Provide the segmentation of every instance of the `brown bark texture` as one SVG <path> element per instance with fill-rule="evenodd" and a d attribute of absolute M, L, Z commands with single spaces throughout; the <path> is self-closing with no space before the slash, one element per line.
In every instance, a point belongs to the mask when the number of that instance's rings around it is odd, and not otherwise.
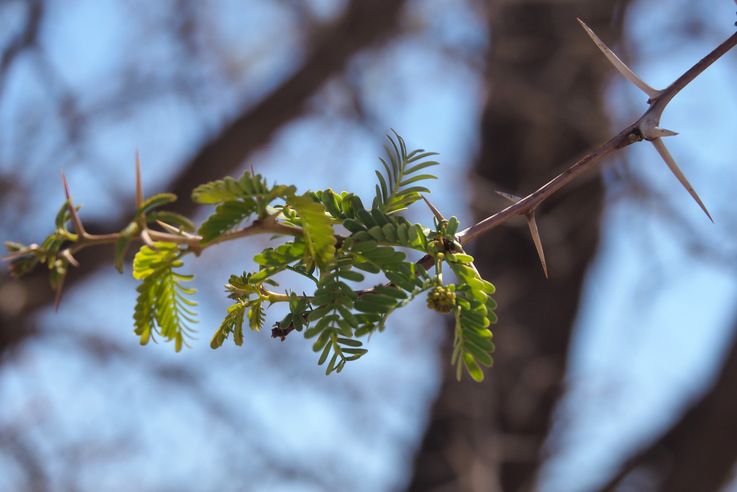
<path fill-rule="evenodd" d="M 483 276 L 496 284 L 499 322 L 495 329 L 495 364 L 483 384 L 457 383 L 445 359 L 444 381 L 431 412 L 429 424 L 418 454 L 409 491 L 524 491 L 534 489 L 536 474 L 543 460 L 542 446 L 551 427 L 554 407 L 562 393 L 568 348 L 585 272 L 597 248 L 603 186 L 597 176 L 590 176 L 544 205 L 537 215 L 550 270 L 550 280 L 545 279 L 525 223 L 494 230 L 474 244 L 472 250 Z M 489 6 L 490 49 L 487 61 L 488 96 L 481 123 L 481 146 L 474 169 L 476 190 L 474 203 L 479 219 L 504 205 L 492 198 L 494 189 L 522 196 L 539 186 L 578 156 L 610 136 L 603 96 L 611 71 L 585 34 L 579 30 L 575 20 L 579 16 L 604 38 L 615 45 L 621 34 L 621 19 L 625 1 L 523 2 L 492 2 Z M 451 352 L 443 346 L 442 357 Z"/>

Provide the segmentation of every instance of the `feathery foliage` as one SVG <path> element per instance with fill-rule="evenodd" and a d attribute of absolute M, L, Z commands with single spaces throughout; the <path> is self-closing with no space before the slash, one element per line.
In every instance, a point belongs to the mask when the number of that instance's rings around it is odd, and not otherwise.
<path fill-rule="evenodd" d="M 183 255 L 200 252 L 213 244 L 260 232 L 286 239 L 257 253 L 253 259 L 254 270 L 231 275 L 224 288 L 232 302 L 209 344 L 214 349 L 220 347 L 230 338 L 237 347 L 245 343 L 245 331 L 258 332 L 265 326 L 267 307 L 281 302 L 289 312 L 273 325 L 272 336 L 283 339 L 293 331 L 300 332 L 310 343 L 326 373 L 338 372 L 367 353 L 364 339 L 374 333 L 384 331 L 390 315 L 426 293 L 428 308 L 455 316 L 456 326 L 452 361 L 460 378 L 464 369 L 477 382 L 483 379 L 482 367 L 491 366 L 493 346 L 489 325 L 495 321 L 492 285 L 482 279 L 456 239 L 458 220 L 436 220 L 431 228 L 409 221 L 399 213 L 430 191 L 417 183 L 436 178 L 420 172 L 438 163 L 429 158 L 435 154 L 420 150 L 408 151 L 404 140 L 395 132 L 385 147 L 387 158 L 381 160 L 385 173 L 376 173 L 379 181 L 370 209 L 353 193 L 326 189 L 298 194 L 294 185 L 269 184 L 262 176 L 246 171 L 237 179 L 229 177 L 197 186 L 192 193 L 193 201 L 215 208 L 198 228 L 186 217 L 160 209 L 177 199 L 172 193 L 161 193 L 139 202 L 132 220 L 124 229 L 103 241 L 114 243 L 114 266 L 122 272 L 126 254 L 133 242 L 143 242 L 133 261 L 133 277 L 140 281 L 134 313 L 135 331 L 142 345 L 157 337 L 173 342 L 178 352 L 192 333 L 195 302 L 189 298 L 196 290 L 185 286 L 193 277 L 179 273 Z M 69 264 L 75 263 L 72 253 L 102 239 L 68 228 L 68 224 L 81 224 L 69 198 L 57 215 L 55 231 L 39 246 L 8 243 L 14 273 L 22 274 L 43 263 L 49 268 L 52 285 L 59 291 Z M 278 291 L 277 274 L 289 272 L 299 276 L 310 285 L 303 291 Z M 443 283 L 443 264 L 455 273 L 455 283 Z M 421 263 L 408 260 L 409 251 L 425 258 Z"/>
<path fill-rule="evenodd" d="M 182 266 L 181 253 L 178 245 L 174 243 L 158 242 L 150 246 L 144 245 L 135 256 L 133 266 L 133 277 L 141 282 L 137 289 L 138 295 L 134 312 L 135 332 L 138 336 L 142 345 L 146 345 L 157 334 L 169 341 L 174 340 L 176 351 L 180 351 L 186 337 L 192 332 L 187 323 L 196 323 L 195 312 L 191 309 L 197 304 L 187 297 L 196 294 L 196 289 L 184 287 L 183 282 L 191 281 L 194 276 L 177 273 L 174 269 Z"/>
<path fill-rule="evenodd" d="M 421 198 L 420 193 L 430 193 L 427 188 L 415 184 L 421 181 L 438 178 L 431 174 L 415 174 L 431 166 L 439 165 L 437 161 L 426 159 L 438 154 L 431 152 L 425 152 L 421 149 L 408 152 L 403 138 L 393 131 L 395 139 L 387 135 L 389 143 L 385 148 L 387 159 L 380 159 L 385 171 L 384 175 L 378 171 L 374 171 L 379 182 L 376 186 L 376 194 L 372 208 L 388 213 L 393 213 L 403 210 Z"/>

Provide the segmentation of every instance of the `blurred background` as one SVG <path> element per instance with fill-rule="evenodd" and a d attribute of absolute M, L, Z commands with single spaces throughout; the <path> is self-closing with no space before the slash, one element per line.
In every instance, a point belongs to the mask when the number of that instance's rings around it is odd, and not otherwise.
<path fill-rule="evenodd" d="M 662 126 L 682 133 L 666 143 L 716 220 L 711 224 L 646 143 L 634 145 L 545 204 L 537 216 L 552 278 L 545 280 L 523 221 L 496 230 L 470 247 L 484 276 L 497 285 L 500 321 L 495 328 L 496 364 L 483 384 L 457 383 L 451 373 L 449 321 L 416 306 L 394 316 L 385 333 L 370 340 L 369 354 L 337 376 L 325 377 L 307 343 L 296 335 L 281 343 L 265 333 L 249 333 L 244 346 L 210 350 L 208 342 L 227 306 L 222 286 L 229 274 L 254 268 L 250 258 L 267 240 L 221 245 L 186 266 L 196 274 L 201 322 L 192 348 L 176 355 L 170 344 L 139 346 L 131 326 L 136 282 L 112 269 L 112 251 L 90 249 L 72 273 L 58 312 L 43 271 L 16 282 L 0 271 L 0 491 L 245 491 L 696 491 L 737 490 L 732 477 L 737 454 L 737 241 L 737 215 L 732 201 L 737 185 L 737 55 L 729 53 L 684 90 L 666 110 Z M 465 226 L 506 206 L 494 190 L 526 195 L 641 114 L 646 98 L 618 77 L 574 20 L 580 16 L 652 86 L 664 87 L 734 31 L 734 2 L 671 0 L 248 0 L 0 0 L 0 239 L 32 243 L 45 237 L 64 198 L 59 175 L 64 170 L 89 231 L 110 233 L 127 225 L 133 205 L 134 151 L 140 150 L 146 192 L 174 191 L 181 197 L 174 210 L 203 218 L 188 196 L 194 185 L 253 167 L 272 181 L 297 184 L 300 190 L 332 188 L 370 196 L 385 134 L 393 127 L 414 147 L 440 152 L 441 166 L 431 199 L 446 216 L 457 215 Z M 431 214 L 416 205 L 412 219 L 430 222 Z"/>

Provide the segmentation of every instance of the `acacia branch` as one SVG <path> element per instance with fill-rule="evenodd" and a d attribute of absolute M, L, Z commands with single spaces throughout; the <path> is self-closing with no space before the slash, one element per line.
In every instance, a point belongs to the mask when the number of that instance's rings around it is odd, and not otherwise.
<path fill-rule="evenodd" d="M 711 220 L 711 216 L 695 191 L 678 167 L 662 141 L 662 137 L 676 135 L 674 132 L 659 127 L 661 117 L 670 100 L 700 74 L 737 44 L 737 32 L 731 36 L 685 72 L 664 90 L 656 90 L 646 84 L 609 49 L 586 24 L 579 19 L 581 25 L 597 46 L 618 71 L 645 93 L 652 97 L 648 100 L 649 108 L 634 122 L 628 125 L 616 135 L 582 157 L 562 172 L 523 199 L 507 194 L 501 194 L 513 201 L 513 204 L 460 232 L 457 238 L 461 246 L 470 242 L 516 216 L 526 216 L 531 235 L 546 278 L 548 271 L 535 217 L 536 210 L 542 203 L 575 179 L 599 165 L 605 157 L 618 150 L 645 139 L 652 142 L 668 167 Z M 273 232 L 279 234 L 298 235 L 302 233 L 300 228 L 276 222 L 276 216 L 271 216 L 243 229 L 229 233 L 210 243 L 202 244 L 200 236 L 156 233 L 161 239 L 186 244 L 186 252 L 198 253 L 207 246 L 265 232 Z M 90 237 L 84 230 L 72 204 L 67 185 L 65 180 L 65 189 L 70 210 L 75 227 L 83 240 L 90 241 Z M 140 201 L 141 192 L 139 163 L 136 159 L 136 200 Z M 423 196 L 438 221 L 442 221 L 445 217 Z M 291 330 L 278 328 L 271 335 L 283 339 Z M 138 237 L 146 241 L 156 231 L 150 231 L 144 227 Z M 432 264 L 433 258 L 430 254 L 417 262 L 426 268 Z M 100 243 L 111 242 L 107 238 Z"/>
<path fill-rule="evenodd" d="M 518 216 L 531 216 L 542 203 L 582 174 L 595 168 L 603 158 L 615 151 L 642 140 L 653 141 L 658 149 L 665 149 L 660 138 L 676 134 L 658 127 L 662 113 L 672 99 L 677 94 L 713 63 L 737 45 L 737 32 L 727 39 L 684 73 L 665 89 L 656 92 L 648 101 L 649 107 L 640 118 L 620 131 L 617 135 L 584 156 L 550 181 L 517 202 L 464 230 L 459 233 L 459 243 L 465 244 Z M 666 163 L 708 216 L 711 217 L 705 207 L 683 175 L 672 160 L 666 159 Z M 601 45 L 596 44 L 604 51 Z"/>
<path fill-rule="evenodd" d="M 223 126 L 219 133 L 210 138 L 182 167 L 181 172 L 165 187 L 179 196 L 187 196 L 194 186 L 230 173 L 243 163 L 248 155 L 267 142 L 279 128 L 303 113 L 309 101 L 326 81 L 338 74 L 355 54 L 373 45 L 379 40 L 397 32 L 400 14 L 407 0 L 352 0 L 346 7 L 344 13 L 336 22 L 317 28 L 314 37 L 305 43 L 311 46 L 304 60 L 290 77 L 254 106 L 242 108 L 236 118 Z M 9 313 L 0 312 L 0 352 L 31 334 L 32 330 L 22 320 L 31 313 L 50 304 L 55 299 L 42 287 L 48 283 L 46 271 L 30 274 L 23 282 L 14 282 L 14 286 L 22 289 L 24 301 L 17 312 Z M 96 249 L 84 252 L 80 267 L 66 280 L 67 287 L 82 280 L 110 261 L 107 252 Z M 87 223 L 89 231 L 121 230 L 130 222 L 126 214 L 101 224 Z M 188 199 L 175 203 L 174 211 L 190 216 L 197 206 Z M 11 282 L 4 272 L 2 282 Z M 35 0 L 31 4 L 41 6 L 42 2 Z M 1 333 L 13 335 L 4 338 Z"/>

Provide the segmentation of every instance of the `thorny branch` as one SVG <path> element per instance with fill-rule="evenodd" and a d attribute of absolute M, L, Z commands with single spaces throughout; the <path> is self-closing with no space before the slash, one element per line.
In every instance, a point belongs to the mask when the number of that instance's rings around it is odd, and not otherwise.
<path fill-rule="evenodd" d="M 634 122 L 623 129 L 616 135 L 587 154 L 542 186 L 523 198 L 504 193 L 499 193 L 513 204 L 460 232 L 457 237 L 458 243 L 462 246 L 517 216 L 525 217 L 546 278 L 548 271 L 535 217 L 536 210 L 542 203 L 584 173 L 595 168 L 605 157 L 618 150 L 643 140 L 650 141 L 678 180 L 712 221 L 712 217 L 662 142 L 662 137 L 673 136 L 677 133 L 659 127 L 661 115 L 670 101 L 684 88 L 713 63 L 737 45 L 737 33 L 733 34 L 664 89 L 658 90 L 651 87 L 643 81 L 612 52 L 585 23 L 579 19 L 579 23 L 606 57 L 623 76 L 648 95 L 648 109 Z M 222 236 L 210 242 L 204 242 L 202 237 L 184 232 L 164 223 L 158 223 L 166 232 L 148 229 L 144 216 L 138 219 L 138 229 L 132 238 L 155 248 L 154 241 L 166 241 L 184 245 L 184 252 L 198 254 L 204 249 L 216 244 L 258 234 L 302 235 L 302 228 L 279 222 L 277 213 L 255 221 L 250 225 Z M 73 228 L 79 237 L 73 245 L 59 253 L 73 265 L 78 265 L 73 254 L 87 247 L 113 243 L 124 233 L 93 235 L 86 231 L 74 207 L 66 178 L 62 177 Z M 140 208 L 143 201 L 139 159 L 136 155 L 136 208 Z M 272 337 L 283 339 L 292 329 L 277 327 L 272 333 Z M 427 204 L 439 222 L 445 219 L 441 213 L 425 199 Z M 419 264 L 426 265 L 433 260 L 429 255 L 419 260 Z M 5 259 L 13 259 L 13 254 Z"/>
<path fill-rule="evenodd" d="M 594 168 L 602 159 L 615 151 L 642 140 L 651 141 L 669 168 L 710 219 L 713 220 L 703 203 L 678 167 L 662 141 L 662 137 L 672 136 L 677 133 L 659 127 L 661 115 L 668 104 L 677 94 L 713 63 L 720 58 L 737 44 L 737 32 L 731 36 L 680 76 L 666 88 L 661 90 L 654 89 L 645 83 L 628 67 L 579 19 L 579 22 L 598 47 L 621 74 L 649 96 L 648 102 L 649 107 L 640 118 L 623 129 L 617 135 L 582 157 L 557 176 L 533 192 L 509 206 L 459 233 L 459 243 L 466 244 L 516 216 L 534 217 L 536 210 L 543 202 L 582 174 Z M 540 242 L 535 229 L 530 228 L 536 247 Z M 545 265 L 544 259 L 541 254 L 541 262 Z"/>

